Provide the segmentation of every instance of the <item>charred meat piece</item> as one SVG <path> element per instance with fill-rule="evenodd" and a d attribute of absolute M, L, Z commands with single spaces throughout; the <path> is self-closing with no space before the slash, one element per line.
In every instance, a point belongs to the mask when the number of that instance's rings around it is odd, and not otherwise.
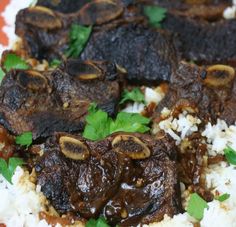
<path fill-rule="evenodd" d="M 46 137 L 57 131 L 64 131 L 66 132 L 79 131 L 83 129 L 84 116 L 86 115 L 88 107 L 91 102 L 96 102 L 100 107 L 111 115 L 115 114 L 120 97 L 119 75 L 114 65 L 103 62 L 82 62 L 78 60 L 68 60 L 64 66 L 53 71 L 44 72 L 40 72 L 32 70 L 22 71 L 11 71 L 7 74 L 2 82 L 0 92 L 0 123 L 15 134 L 20 134 L 26 131 L 32 131 L 34 139 L 41 137 Z"/>
<path fill-rule="evenodd" d="M 229 0 L 177 0 L 179 1 L 173 0 L 148 0 L 144 2 L 148 4 L 154 4 L 170 9 L 181 10 L 185 10 L 196 6 L 204 6 L 202 5 L 208 6 L 212 6 L 227 5 L 231 5 L 233 1 Z"/>
<path fill-rule="evenodd" d="M 41 187 L 42 191 L 56 209 L 56 210 L 62 214 L 69 212 L 79 217 L 88 219 L 104 215 L 111 225 L 121 224 L 121 226 L 134 226 L 140 223 L 148 223 L 161 220 L 165 214 L 172 215 L 180 212 L 180 198 L 175 159 L 172 158 L 176 156 L 176 148 L 173 141 L 168 137 L 163 137 L 159 139 L 153 139 L 149 135 L 120 133 L 115 134 L 101 141 L 97 142 L 88 141 L 78 136 L 62 133 L 57 133 L 55 136 L 48 140 L 45 146 L 45 153 L 36 163 L 35 168 L 37 175 L 37 182 Z"/>
<path fill-rule="evenodd" d="M 178 59 L 172 37 L 164 32 L 146 27 L 142 25 L 136 25 L 136 22 L 128 24 L 116 23 L 120 26 L 110 25 L 104 26 L 94 29 L 93 33 L 81 56 L 85 60 L 107 60 L 115 63 L 128 71 L 128 79 L 132 82 L 136 83 L 157 84 L 161 81 L 169 81 L 171 73 L 176 66 Z M 50 61 L 54 59 L 61 59 L 68 46 L 69 40 L 69 28 L 74 22 L 84 24 L 93 24 L 93 20 L 88 19 L 94 14 L 88 9 L 84 11 L 81 18 L 77 15 L 70 16 L 57 13 L 46 8 L 37 8 L 30 8 L 20 11 L 17 16 L 16 28 L 16 32 L 23 40 L 24 46 L 29 55 L 38 59 L 46 59 Z M 119 16 L 123 8 L 112 3 L 113 10 L 107 6 L 103 9 L 110 9 L 106 12 L 100 11 L 102 15 L 97 15 L 95 23 L 101 24 L 104 18 L 109 21 Z M 37 18 L 34 20 L 31 18 Z"/>
<path fill-rule="evenodd" d="M 204 188 L 206 184 L 205 179 L 204 172 L 208 165 L 207 145 L 203 142 L 203 138 L 200 133 L 193 133 L 193 134 L 181 142 L 180 147 L 178 154 L 178 159 L 177 164 L 180 181 L 184 183 L 187 188 L 193 192 L 197 192 L 199 194 L 207 201 L 212 201 L 214 197 L 210 191 Z"/>
<path fill-rule="evenodd" d="M 33 58 L 52 60 L 56 58 L 61 59 L 65 50 L 68 46 L 70 29 L 72 24 L 89 25 L 101 25 L 119 17 L 123 12 L 123 7 L 120 2 L 105 0 L 94 0 L 96 1 L 89 2 L 76 12 L 69 14 L 64 14 L 42 6 L 31 7 L 19 11 L 16 18 L 16 34 L 22 38 L 24 48 L 30 57 L 35 57 Z"/>
<path fill-rule="evenodd" d="M 127 77 L 130 82 L 144 84 L 156 84 L 161 82 L 159 81 L 169 81 L 172 72 L 177 66 L 177 57 L 175 48 L 172 42 L 172 37 L 163 32 L 140 25 L 132 24 L 128 24 L 107 31 L 103 31 L 93 34 L 81 56 L 82 59 L 90 59 L 101 60 L 108 59 L 108 60 L 116 63 L 127 70 Z"/>
<path fill-rule="evenodd" d="M 234 110 L 236 107 L 236 86 L 235 71 L 232 67 L 224 65 L 216 65 L 205 67 L 199 67 L 195 65 L 182 62 L 179 66 L 179 68 L 172 76 L 171 85 L 165 97 L 158 106 L 157 109 L 158 115 L 165 106 L 177 113 L 182 111 L 191 109 L 196 112 L 197 111 L 201 119 L 207 121 L 211 120 L 215 123 L 218 117 L 224 120 L 229 124 L 233 124 L 236 119 L 236 114 Z"/>
<path fill-rule="evenodd" d="M 51 9 L 57 11 L 64 13 L 71 13 L 76 12 L 82 8 L 86 3 L 91 2 L 91 0 L 79 0 L 81 1 L 75 0 L 55 0 L 38 0 L 37 3 L 38 6 L 43 6 Z"/>
<path fill-rule="evenodd" d="M 224 20 L 220 18 L 221 20 L 211 22 L 206 20 L 212 20 L 217 18 L 217 14 L 209 16 L 207 12 L 214 12 L 211 10 L 206 8 L 207 11 L 205 16 L 203 15 L 198 15 L 198 17 L 204 17 L 195 19 L 188 16 L 189 13 L 183 13 L 169 12 L 166 17 L 162 24 L 163 28 L 168 30 L 173 33 L 178 35 L 180 43 L 178 50 L 182 53 L 182 57 L 187 60 L 192 60 L 198 63 L 203 64 L 226 63 L 230 63 L 235 64 L 236 60 L 235 48 L 236 38 L 236 19 L 228 20 Z M 198 12 L 202 12 L 199 9 Z M 208 16 L 213 18 L 207 18 Z"/>

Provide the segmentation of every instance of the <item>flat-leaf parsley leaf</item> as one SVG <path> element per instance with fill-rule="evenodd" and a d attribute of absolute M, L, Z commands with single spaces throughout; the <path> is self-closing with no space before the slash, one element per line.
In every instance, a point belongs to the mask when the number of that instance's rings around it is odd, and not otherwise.
<path fill-rule="evenodd" d="M 221 202 L 225 201 L 226 200 L 230 197 L 230 194 L 226 193 L 223 194 L 219 196 L 216 196 L 215 199 Z"/>
<path fill-rule="evenodd" d="M 196 193 L 192 193 L 190 197 L 187 208 L 187 213 L 191 216 L 200 221 L 203 217 L 204 213 L 204 209 L 207 208 L 208 208 L 207 202 L 203 199 Z"/>
<path fill-rule="evenodd" d="M 233 148 L 229 147 L 228 147 L 224 149 L 224 153 L 227 160 L 230 164 L 235 165 L 236 165 L 236 152 Z"/>
<path fill-rule="evenodd" d="M 115 120 L 111 119 L 106 112 L 96 108 L 97 107 L 93 104 L 92 104 L 89 109 L 88 114 L 86 118 L 86 125 L 83 133 L 83 137 L 84 137 L 91 140 L 99 140 L 103 139 L 107 136 L 115 132 L 136 132 L 143 133 L 148 131 L 151 129 L 147 126 L 150 122 L 150 119 L 146 118 L 139 114 L 135 113 L 130 113 L 122 112 L 118 113 L 118 114 Z"/>
<path fill-rule="evenodd" d="M 27 64 L 25 60 L 21 59 L 22 58 L 17 55 L 13 53 L 7 53 L 4 57 L 3 68 L 7 71 L 5 72 L 9 72 L 12 69 L 19 69 L 26 70 L 30 68 L 28 64 Z"/>
<path fill-rule="evenodd" d="M 16 144 L 23 146 L 27 146 L 27 147 L 31 145 L 32 143 L 32 139 L 33 141 L 32 136 L 33 138 L 32 132 L 26 132 L 16 137 Z"/>
<path fill-rule="evenodd" d="M 55 67 L 55 68 L 61 64 L 63 62 L 61 60 L 57 59 L 53 59 L 50 63 L 50 67 Z"/>
<path fill-rule="evenodd" d="M 66 57 L 79 57 L 80 54 L 84 48 L 91 34 L 92 30 L 92 26 L 86 27 L 87 26 L 82 26 L 77 24 L 73 24 L 71 27 L 69 37 L 70 39 L 69 46 L 65 53 Z"/>
<path fill-rule="evenodd" d="M 5 75 L 5 73 L 0 67 L 0 85 Z"/>
<path fill-rule="evenodd" d="M 85 227 L 110 227 L 107 223 L 105 219 L 102 217 L 98 218 L 97 220 L 93 219 L 92 218 L 87 221 Z"/>
<path fill-rule="evenodd" d="M 145 6 L 144 9 L 144 14 L 148 17 L 150 25 L 152 25 L 152 26 L 160 28 L 161 27 L 161 23 L 164 19 L 166 16 L 166 12 L 168 11 L 164 8 L 156 6 Z"/>
<path fill-rule="evenodd" d="M 122 104 L 126 102 L 127 101 L 132 101 L 140 103 L 144 103 L 145 101 L 144 95 L 139 88 L 134 88 L 132 91 L 128 91 L 126 88 L 122 94 L 122 98 L 120 102 L 120 104 Z"/>
<path fill-rule="evenodd" d="M 12 184 L 12 177 L 14 174 L 15 170 L 17 166 L 21 166 L 25 162 L 20 158 L 13 157 L 8 160 L 8 164 L 4 159 L 0 158 L 0 172 L 8 182 Z"/>

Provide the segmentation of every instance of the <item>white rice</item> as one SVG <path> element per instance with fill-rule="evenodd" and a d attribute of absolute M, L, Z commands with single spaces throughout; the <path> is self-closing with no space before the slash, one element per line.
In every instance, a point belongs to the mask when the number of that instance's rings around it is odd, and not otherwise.
<path fill-rule="evenodd" d="M 145 102 L 147 106 L 152 103 L 155 103 L 156 105 L 164 98 L 165 94 L 162 90 L 160 86 L 154 89 L 147 87 L 145 89 L 144 96 Z M 142 103 L 134 102 L 133 104 L 129 103 L 122 111 L 130 113 L 141 113 L 144 111 L 145 105 Z"/>
<path fill-rule="evenodd" d="M 222 202 L 215 200 L 208 203 L 209 208 L 204 210 L 204 216 L 200 223 L 200 227 L 223 227 L 221 226 L 230 227 L 236 227 L 236 167 L 225 162 L 222 162 L 217 164 L 210 166 L 205 170 L 206 182 L 206 187 L 215 195 L 227 193 L 230 194 L 230 198 Z M 236 125 L 228 126 L 225 121 L 218 119 L 215 125 L 208 123 L 201 135 L 207 138 L 208 151 L 209 155 L 225 154 L 223 151 L 226 146 L 230 146 L 236 150 Z M 176 118 L 170 116 L 166 119 L 162 121 L 157 125 L 155 125 L 155 130 L 157 131 L 161 129 L 163 130 L 175 139 L 177 143 L 180 143 L 185 137 L 198 130 L 198 125 L 202 122 L 197 118 L 192 116 L 185 111 Z M 176 227 L 193 226 L 196 221 L 186 213 L 176 215 L 172 218 L 165 216 L 164 220 L 158 223 L 154 223 L 148 226 L 157 227 L 165 227 L 174 226 Z M 165 109 L 163 113 L 170 114 L 170 110 Z M 184 193 L 184 185 L 181 186 L 182 196 Z"/>
<path fill-rule="evenodd" d="M 50 227 L 45 220 L 39 220 L 39 211 L 45 211 L 45 205 L 46 199 L 40 191 L 38 187 L 36 191 L 36 185 L 30 181 L 30 174 L 18 166 L 12 179 L 12 184 L 6 181 L 4 177 L 0 173 L 0 193 L 1 197 L 0 206 L 0 223 L 4 223 L 8 227 Z"/>
<path fill-rule="evenodd" d="M 236 16 L 236 0 L 233 0 L 232 2 L 232 6 L 226 8 L 223 13 L 223 17 L 226 19 L 234 19 Z"/>
<path fill-rule="evenodd" d="M 185 111 L 183 113 L 179 114 L 178 118 L 173 118 L 173 116 L 170 116 L 166 119 L 162 121 L 158 124 L 154 126 L 153 132 L 154 134 L 158 132 L 159 130 L 163 130 L 173 138 L 176 142 L 178 144 L 187 136 L 191 135 L 194 132 L 198 131 L 198 126 L 201 122 L 201 120 L 200 119 L 189 114 Z M 171 113 L 170 112 L 166 107 L 164 110 L 165 114 Z"/>
<path fill-rule="evenodd" d="M 206 137 L 209 148 L 208 149 L 210 155 L 214 156 L 218 154 L 224 154 L 224 149 L 228 146 L 229 146 L 236 150 L 236 125 L 231 125 L 229 128 L 225 121 L 218 119 L 216 125 L 211 125 L 211 123 L 208 123 L 205 128 L 205 129 L 202 133 L 202 135 Z"/>
<path fill-rule="evenodd" d="M 236 227 L 236 185 L 235 181 L 236 177 L 236 168 L 223 162 L 219 164 L 209 168 L 206 177 L 207 186 L 211 188 L 213 193 L 216 192 L 222 194 L 226 193 L 230 194 L 230 198 L 224 202 L 220 202 L 216 200 L 208 203 L 209 208 L 204 210 L 204 216 L 200 223 L 200 227 L 220 227 L 224 226 L 229 227 Z M 165 217 L 164 220 L 158 223 L 154 223 L 148 226 L 157 227 L 171 227 L 173 226 L 178 227 L 193 226 L 196 221 L 185 212 L 184 214 L 180 214 L 176 215 L 172 218 L 168 217 Z"/>

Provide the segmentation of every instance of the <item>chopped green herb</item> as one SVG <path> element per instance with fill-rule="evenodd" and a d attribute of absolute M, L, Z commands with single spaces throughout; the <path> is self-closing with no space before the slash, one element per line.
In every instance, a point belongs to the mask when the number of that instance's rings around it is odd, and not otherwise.
<path fill-rule="evenodd" d="M 219 196 L 216 196 L 215 199 L 221 202 L 225 201 L 226 200 L 230 197 L 230 194 L 226 193 L 223 194 Z"/>
<path fill-rule="evenodd" d="M 25 163 L 24 162 L 22 159 L 14 157 L 13 157 L 8 160 L 8 164 L 4 159 L 0 158 L 0 173 L 4 176 L 6 180 L 12 184 L 12 177 L 14 174 L 15 170 L 17 166 L 20 166 Z"/>
<path fill-rule="evenodd" d="M 227 160 L 230 164 L 235 165 L 236 165 L 236 151 L 230 147 L 228 147 L 224 149 L 224 153 Z"/>
<path fill-rule="evenodd" d="M 203 199 L 196 193 L 192 193 L 194 194 L 191 194 L 190 199 L 188 203 L 187 209 L 187 213 L 191 216 L 200 221 L 203 217 L 204 213 L 204 209 L 207 208 L 208 208 L 207 202 Z"/>
<path fill-rule="evenodd" d="M 91 34 L 92 30 L 92 26 L 90 26 L 88 27 L 75 24 L 74 23 L 71 27 L 69 37 L 70 39 L 69 46 L 65 53 L 66 57 L 79 57 L 80 54 L 84 48 Z"/>
<path fill-rule="evenodd" d="M 110 124 L 112 120 L 109 118 L 107 113 L 101 110 L 97 110 L 95 104 L 91 104 L 90 108 L 89 109 L 89 113 L 86 118 L 86 123 L 87 123 L 84 131 L 83 136 L 88 139 L 95 140 L 95 141 L 98 140 L 105 138 L 106 136 L 110 134 Z"/>
<path fill-rule="evenodd" d="M 161 27 L 161 23 L 164 19 L 166 16 L 166 12 L 168 11 L 164 8 L 156 6 L 145 6 L 144 9 L 144 14 L 148 17 L 150 25 L 152 25 L 152 26 L 160 28 Z"/>
<path fill-rule="evenodd" d="M 139 88 L 134 88 L 132 91 L 128 91 L 126 88 L 122 94 L 122 101 L 121 99 L 120 104 L 122 104 L 126 102 L 127 101 L 132 101 L 141 103 L 145 103 L 145 100 L 144 95 Z"/>
<path fill-rule="evenodd" d="M 58 59 L 55 59 L 50 62 L 50 67 L 55 67 L 59 66 L 62 62 L 62 61 Z"/>
<path fill-rule="evenodd" d="M 3 64 L 3 68 L 8 72 L 12 69 L 22 69 L 24 70 L 29 69 L 29 65 L 25 61 L 15 54 L 13 53 L 9 53 L 7 54 L 6 54 Z"/>
<path fill-rule="evenodd" d="M 27 147 L 31 145 L 32 143 L 33 138 L 32 140 L 33 135 L 32 137 L 32 132 L 26 132 L 16 137 L 16 144 L 23 146 L 27 146 Z"/>
<path fill-rule="evenodd" d="M 97 220 L 93 219 L 89 219 L 86 223 L 85 227 L 110 227 L 107 223 L 105 219 L 102 217 L 98 218 Z"/>
<path fill-rule="evenodd" d="M 86 118 L 86 125 L 83 134 L 84 137 L 91 140 L 99 140 L 103 139 L 107 136 L 115 132 L 121 132 L 119 131 L 128 132 L 138 132 L 143 133 L 148 131 L 151 129 L 150 128 L 146 126 L 150 123 L 150 119 L 147 118 L 135 113 L 130 113 L 120 112 L 117 116 L 115 120 L 111 119 L 106 112 L 103 111 L 96 108 L 96 105 L 92 104 L 89 109 L 89 113 Z"/>
<path fill-rule="evenodd" d="M 110 134 L 117 132 L 123 131 L 124 132 L 135 132 L 144 133 L 150 130 L 150 128 L 145 125 L 148 125 L 150 123 L 150 119 L 147 118 L 142 116 L 142 115 L 136 113 L 132 113 L 120 112 L 120 114 L 119 112 L 115 121 L 111 121 L 110 128 Z"/>
<path fill-rule="evenodd" d="M 5 73 L 0 67 L 0 85 L 5 75 Z"/>

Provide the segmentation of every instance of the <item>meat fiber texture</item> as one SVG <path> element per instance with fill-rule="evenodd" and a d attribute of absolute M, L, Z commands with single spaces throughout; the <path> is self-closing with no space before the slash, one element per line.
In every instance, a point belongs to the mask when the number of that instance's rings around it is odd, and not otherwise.
<path fill-rule="evenodd" d="M 78 60 L 68 60 L 62 67 L 52 71 L 40 72 L 29 70 L 10 71 L 4 78 L 1 85 L 0 94 L 0 122 L 12 133 L 18 135 L 26 131 L 32 131 L 34 139 L 47 137 L 51 135 L 56 131 L 64 131 L 68 132 L 79 131 L 83 129 L 86 113 L 91 102 L 97 102 L 98 106 L 112 115 L 116 113 L 118 104 L 120 97 L 120 84 L 118 79 L 119 75 L 114 65 L 103 62 L 98 63 L 86 62 L 82 62 Z M 86 79 L 87 72 L 94 73 L 95 79 Z"/>
<path fill-rule="evenodd" d="M 177 179 L 176 163 L 175 162 L 176 152 L 174 142 L 168 137 L 163 137 L 157 140 L 152 138 L 148 135 L 138 134 L 118 133 L 98 142 L 94 142 L 84 139 L 79 136 L 59 133 L 57 133 L 54 137 L 46 142 L 44 155 L 37 162 L 35 169 L 37 173 L 37 181 L 42 191 L 56 209 L 60 214 L 70 212 L 83 218 L 96 218 L 100 215 L 104 215 L 110 224 L 114 225 L 121 223 L 125 226 L 141 223 L 148 223 L 161 220 L 165 214 L 172 215 L 180 212 L 181 208 L 180 203 L 179 185 Z M 150 151 L 150 156 L 146 158 L 134 159 L 130 157 L 129 152 L 140 152 L 141 150 L 134 151 L 133 146 L 140 147 L 140 144 L 142 149 L 147 146 Z M 85 151 L 90 153 L 85 160 L 74 160 L 65 156 L 68 152 L 69 148 L 71 153 Z M 119 145 L 121 150 L 119 153 L 113 143 L 117 136 L 129 138 L 125 143 Z M 62 137 L 68 141 L 62 145 Z M 122 151 L 123 144 L 126 148 Z M 136 143 L 138 139 L 139 144 Z"/>

